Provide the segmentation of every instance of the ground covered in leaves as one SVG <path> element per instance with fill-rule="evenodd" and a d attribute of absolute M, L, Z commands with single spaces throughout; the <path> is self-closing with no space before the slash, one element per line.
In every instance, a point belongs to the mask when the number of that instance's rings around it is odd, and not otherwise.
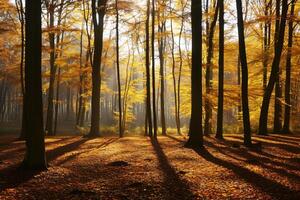
<path fill-rule="evenodd" d="M 123 199 L 176 199 L 180 200 L 191 199 L 300 199 L 300 136 L 294 135 L 274 135 L 252 138 L 263 145 L 252 149 L 248 149 L 242 146 L 242 137 L 238 135 L 226 135 L 225 141 L 218 141 L 213 138 L 205 137 L 205 149 L 199 150 L 188 149 L 183 147 L 185 138 L 177 136 L 158 137 L 158 141 L 145 137 L 126 137 L 121 139 L 114 137 L 109 137 L 90 139 L 79 137 L 61 137 L 47 138 L 46 143 L 49 167 L 47 171 L 40 172 L 36 171 L 26 172 L 18 168 L 24 154 L 25 147 L 24 142 L 16 141 L 10 137 L 0 137 L 0 199 Z"/>

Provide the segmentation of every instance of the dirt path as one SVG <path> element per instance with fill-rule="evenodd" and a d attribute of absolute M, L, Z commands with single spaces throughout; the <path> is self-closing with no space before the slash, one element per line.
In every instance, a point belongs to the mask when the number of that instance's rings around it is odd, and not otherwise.
<path fill-rule="evenodd" d="M 278 136 L 256 137 L 255 140 L 262 143 L 262 150 L 253 151 L 238 145 L 232 145 L 241 143 L 241 137 L 236 135 L 226 135 L 226 142 L 219 142 L 212 138 L 206 138 L 206 149 L 197 151 L 183 148 L 184 139 L 180 137 L 159 137 L 157 141 L 144 137 L 126 137 L 121 139 L 109 137 L 88 140 L 80 137 L 64 137 L 48 138 L 46 142 L 49 167 L 48 171 L 42 172 L 25 172 L 17 168 L 22 159 L 24 151 L 24 142 L 15 142 L 10 139 L 1 140 L 0 151 L 0 199 L 123 199 L 176 199 L 180 200 L 191 199 L 300 199 L 300 136 Z"/>

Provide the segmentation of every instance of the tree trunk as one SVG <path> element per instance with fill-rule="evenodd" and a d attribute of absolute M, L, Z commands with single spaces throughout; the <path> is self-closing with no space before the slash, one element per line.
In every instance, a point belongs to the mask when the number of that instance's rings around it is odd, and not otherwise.
<path fill-rule="evenodd" d="M 164 72 L 165 74 L 164 67 L 165 61 L 164 57 L 166 42 L 166 38 L 164 35 L 164 34 L 166 30 L 166 22 L 164 12 L 166 11 L 163 11 L 162 16 L 162 21 L 159 17 L 159 25 L 158 29 L 160 33 L 161 37 L 158 39 L 158 43 L 160 66 L 160 80 L 161 90 L 160 94 L 161 98 L 160 101 L 161 113 L 161 121 L 162 131 L 162 135 L 166 135 L 166 128 L 165 109 L 165 77 Z M 159 13 L 158 16 L 160 17 Z M 164 0 L 163 3 L 165 3 Z"/>
<path fill-rule="evenodd" d="M 91 114 L 91 125 L 90 132 L 87 137 L 95 137 L 100 136 L 100 92 L 101 76 L 100 71 L 101 73 L 101 68 L 103 41 L 103 33 L 104 19 L 106 8 L 106 0 L 97 0 L 97 6 L 96 4 L 96 0 L 92 0 L 92 15 L 94 30 L 94 52 L 93 56 L 92 75 L 92 91 Z"/>
<path fill-rule="evenodd" d="M 151 138 L 153 135 L 152 123 L 151 104 L 151 92 L 150 73 L 150 32 L 149 28 L 150 24 L 150 0 L 148 0 L 147 3 L 147 10 L 146 29 L 146 50 L 145 48 L 146 57 L 145 62 L 146 60 L 146 78 L 147 96 L 147 117 L 149 129 L 148 133 Z"/>
<path fill-rule="evenodd" d="M 295 5 L 297 0 L 292 0 L 291 5 L 291 10 L 289 22 L 288 37 L 288 51 L 286 61 L 286 72 L 285 91 L 285 104 L 284 124 L 283 128 L 282 133 L 289 133 L 291 132 L 290 127 L 291 104 L 291 72 L 292 62 L 291 64 L 292 56 L 292 52 L 291 50 L 293 46 L 293 33 L 294 29 L 293 25 L 294 15 Z"/>
<path fill-rule="evenodd" d="M 21 27 L 20 26 L 21 36 L 21 49 L 20 68 L 20 78 L 21 88 L 23 99 L 23 106 L 22 119 L 21 132 L 19 138 L 20 140 L 24 140 L 25 138 L 25 116 L 25 111 L 24 113 L 25 108 L 24 95 L 25 97 L 24 79 L 24 72 L 23 74 L 24 68 L 24 55 L 25 51 L 24 39 L 25 35 L 24 26 L 25 25 L 24 20 L 24 10 L 23 1 L 21 0 L 16 0 L 15 2 Z"/>
<path fill-rule="evenodd" d="M 288 8 L 288 4 L 287 0 L 283 0 L 282 3 L 282 12 L 280 25 L 279 30 L 278 40 L 276 43 L 276 47 L 275 54 L 272 65 L 272 68 L 268 84 L 266 90 L 264 94 L 261 110 L 259 124 L 259 129 L 258 134 L 261 135 L 265 135 L 267 134 L 268 114 L 271 95 L 276 81 L 276 76 L 279 72 L 279 65 L 283 47 L 285 32 L 286 20 Z"/>
<path fill-rule="evenodd" d="M 49 34 L 50 52 L 50 77 L 48 95 L 48 105 L 46 123 L 46 128 L 47 135 L 53 135 L 53 109 L 54 89 L 54 85 L 56 73 L 55 58 L 55 50 L 56 52 L 55 45 L 55 34 L 52 29 L 54 28 L 54 5 L 52 1 L 49 6 L 49 10 L 50 22 L 49 20 L 50 25 L 49 26 L 50 30 Z"/>
<path fill-rule="evenodd" d="M 156 104 L 155 100 L 156 90 L 155 85 L 156 81 L 155 76 L 155 43 L 154 45 L 155 39 L 155 0 L 152 0 L 152 15 L 151 13 L 152 19 L 152 31 L 151 38 L 152 62 L 152 97 L 153 115 L 154 135 L 153 135 L 156 139 L 157 135 L 157 121 Z"/>
<path fill-rule="evenodd" d="M 278 71 L 279 72 L 275 74 L 275 96 L 274 115 L 274 122 L 273 131 L 274 133 L 278 133 L 281 131 L 282 127 L 282 111 L 281 100 L 282 96 L 281 79 L 282 70 L 281 69 L 280 65 L 279 63 Z M 276 18 L 275 37 L 275 43 L 274 47 L 276 52 L 276 44 L 279 38 L 278 32 L 280 23 L 280 0 L 276 0 Z"/>
<path fill-rule="evenodd" d="M 119 53 L 119 13 L 118 4 L 118 0 L 115 1 L 116 17 L 116 61 L 117 73 L 118 91 L 118 98 L 119 116 L 119 137 L 123 137 L 122 117 L 122 105 L 121 88 L 120 71 Z"/>
<path fill-rule="evenodd" d="M 54 125 L 54 130 L 53 135 L 56 135 L 57 133 L 58 119 L 58 115 L 59 109 L 58 111 L 59 105 L 59 96 L 60 84 L 60 80 L 61 70 L 59 67 L 58 72 L 57 78 L 56 91 L 56 95 L 55 110 Z"/>
<path fill-rule="evenodd" d="M 239 45 L 239 52 L 241 64 L 242 78 L 242 88 L 241 86 L 242 92 L 242 105 L 243 115 L 244 135 L 244 145 L 249 147 L 252 144 L 251 139 L 251 134 L 250 117 L 249 113 L 248 92 L 248 69 L 247 62 L 246 49 L 244 33 L 244 25 L 243 18 L 242 1 L 240 0 L 236 0 L 237 14 L 238 25 Z"/>
<path fill-rule="evenodd" d="M 192 103 L 190 124 L 189 131 L 189 138 L 186 144 L 187 147 L 198 148 L 203 147 L 203 140 L 202 117 L 202 22 L 202 0 L 192 0 L 191 5 L 192 30 L 192 58 L 191 81 L 191 87 L 192 97 L 191 101 Z"/>
<path fill-rule="evenodd" d="M 25 157 L 22 164 L 24 168 L 29 169 L 46 169 L 45 146 L 44 138 L 43 121 L 43 108 L 42 97 L 41 56 L 42 36 L 41 9 L 41 1 L 26 0 L 25 33 L 25 80 L 25 102 L 26 124 L 25 128 L 26 134 L 26 152 Z"/>
<path fill-rule="evenodd" d="M 223 121 L 224 93 L 224 4 L 223 0 L 219 0 L 219 76 L 218 85 L 219 83 L 218 90 L 218 104 L 217 123 L 217 129 L 216 138 L 221 139 L 223 139 Z"/>
<path fill-rule="evenodd" d="M 210 96 L 212 88 L 213 71 L 212 68 L 213 49 L 213 45 L 214 33 L 219 11 L 219 0 L 217 2 L 217 4 L 215 10 L 214 17 L 212 22 L 210 26 L 208 21 L 207 24 L 207 35 L 208 33 L 207 40 L 207 47 L 208 45 L 207 52 L 206 75 L 205 80 L 206 78 L 206 89 L 205 108 L 205 121 L 204 134 L 207 135 L 211 134 L 212 130 L 211 131 L 212 125 L 212 108 Z"/>

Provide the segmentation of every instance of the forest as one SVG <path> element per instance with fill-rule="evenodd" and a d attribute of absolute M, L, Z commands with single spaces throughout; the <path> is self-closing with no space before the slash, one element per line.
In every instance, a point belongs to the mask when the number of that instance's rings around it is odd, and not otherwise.
<path fill-rule="evenodd" d="M 158 199 L 186 200 L 201 199 L 300 199 L 300 2 L 295 0 L 72 0 L 0 0 L 0 199 L 7 200 L 22 199 Z"/>

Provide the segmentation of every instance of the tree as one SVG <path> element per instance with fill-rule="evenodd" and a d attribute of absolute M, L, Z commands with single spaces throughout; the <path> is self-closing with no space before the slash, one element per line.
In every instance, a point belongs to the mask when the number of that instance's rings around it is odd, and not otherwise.
<path fill-rule="evenodd" d="M 190 123 L 189 132 L 189 138 L 186 144 L 187 147 L 195 148 L 199 148 L 203 147 L 203 140 L 202 117 L 202 22 L 202 4 L 201 0 L 192 0 L 191 7 L 192 29 L 192 58 L 191 81 L 191 89 L 192 95 L 191 93 L 192 99 L 191 97 L 192 106 Z"/>
<path fill-rule="evenodd" d="M 41 12 L 41 1 L 35 0 L 26 0 L 25 17 L 25 79 L 25 116 L 26 124 L 25 128 L 26 136 L 26 152 L 25 157 L 22 164 L 24 168 L 31 169 L 46 169 L 45 146 L 44 138 L 43 121 L 42 87 L 41 68 L 41 49 L 42 45 Z"/>
<path fill-rule="evenodd" d="M 158 15 L 158 31 L 160 34 L 158 41 L 158 46 L 160 65 L 160 75 L 161 93 L 160 91 L 161 99 L 160 103 L 161 111 L 161 121 L 162 131 L 162 135 L 166 135 L 166 128 L 165 109 L 165 69 L 164 71 L 165 65 L 165 58 L 164 54 L 166 49 L 166 38 L 164 35 L 166 31 L 166 27 L 165 10 L 166 4 L 165 0 L 162 0 L 160 3 L 163 10 L 161 11 L 162 13 L 159 12 Z"/>
<path fill-rule="evenodd" d="M 241 86 L 242 92 L 242 106 L 243 116 L 244 136 L 244 145 L 249 147 L 252 144 L 251 139 L 251 134 L 250 117 L 249 113 L 248 92 L 248 69 L 246 49 L 244 31 L 243 13 L 242 8 L 242 1 L 240 0 L 236 0 L 237 14 L 238 27 L 239 45 L 239 53 L 241 65 L 242 75 L 242 88 Z"/>
<path fill-rule="evenodd" d="M 281 131 L 282 127 L 282 109 L 281 102 L 282 94 L 281 79 L 282 71 L 279 63 L 279 66 L 278 73 L 275 74 L 275 95 L 274 114 L 274 118 L 273 131 L 274 133 L 278 133 Z M 274 50 L 275 52 L 277 47 L 276 43 L 278 42 L 279 33 L 280 17 L 280 0 L 276 0 L 276 9 L 275 7 L 276 12 L 276 16 L 275 33 L 275 39 L 274 46 L 275 50 Z"/>
<path fill-rule="evenodd" d="M 92 20 L 94 28 L 94 46 L 92 72 L 92 91 L 91 114 L 91 127 L 88 136 L 91 137 L 99 136 L 100 134 L 99 127 L 100 129 L 100 92 L 101 76 L 100 71 L 101 73 L 101 68 L 103 41 L 103 34 L 104 18 L 106 10 L 106 6 L 107 0 L 92 0 Z"/>
<path fill-rule="evenodd" d="M 295 11 L 295 5 L 297 1 L 298 0 L 292 0 L 291 4 L 291 8 L 289 21 L 288 30 L 288 51 L 286 61 L 286 72 L 285 91 L 285 101 L 286 105 L 285 106 L 284 123 L 282 131 L 282 133 L 289 133 L 291 132 L 290 128 L 290 124 L 291 104 L 291 75 L 292 61 L 291 63 L 292 57 L 293 37 L 294 26 L 293 23 Z"/>
<path fill-rule="evenodd" d="M 208 135 L 211 134 L 212 122 L 212 108 L 210 96 L 212 89 L 212 84 L 213 72 L 212 67 L 213 49 L 213 45 L 214 33 L 219 11 L 219 0 L 217 1 L 217 5 L 215 7 L 215 11 L 214 15 L 213 20 L 210 24 L 207 18 L 207 54 L 206 73 L 206 77 L 205 75 L 206 83 L 206 89 L 205 108 L 205 113 L 204 134 Z M 208 16 L 208 10 L 209 4 L 207 0 L 206 10 Z"/>
<path fill-rule="evenodd" d="M 279 73 L 279 65 L 280 63 L 283 46 L 285 33 L 286 20 L 288 8 L 288 4 L 287 0 L 283 0 L 282 3 L 282 12 L 279 29 L 278 35 L 278 39 L 276 42 L 275 54 L 273 60 L 272 66 L 271 68 L 271 72 L 268 84 L 264 94 L 261 109 L 259 123 L 259 127 L 258 134 L 261 135 L 266 135 L 267 133 L 268 117 L 269 106 L 271 97 L 276 81 L 277 74 Z"/>
<path fill-rule="evenodd" d="M 25 34 L 24 25 L 25 27 L 24 10 L 23 1 L 21 0 L 15 0 L 15 4 L 17 9 L 18 17 L 21 27 L 20 26 L 21 36 L 21 50 L 20 69 L 20 75 L 21 89 L 23 97 L 23 105 L 22 120 L 21 131 L 19 139 L 23 140 L 24 139 L 25 139 L 25 117 L 26 116 L 24 110 L 25 112 L 25 104 L 24 99 L 25 94 L 24 81 L 24 52 L 25 48 L 24 41 Z"/>
<path fill-rule="evenodd" d="M 224 2 L 221 0 L 220 0 L 218 4 L 219 4 L 219 78 L 218 82 L 219 86 L 218 97 L 218 106 L 217 125 L 217 129 L 216 138 L 221 139 L 223 139 L 223 121 L 224 93 Z"/>
<path fill-rule="evenodd" d="M 122 137 L 123 137 L 122 117 L 122 107 L 121 90 L 121 86 L 120 73 L 120 69 L 119 52 L 119 15 L 118 0 L 115 1 L 116 17 L 116 62 L 117 72 L 118 96 L 119 115 L 119 136 Z"/>
<path fill-rule="evenodd" d="M 151 12 L 152 20 L 152 26 L 151 24 L 152 30 L 151 38 L 152 62 L 152 93 L 153 91 L 152 98 L 153 115 L 154 135 L 155 139 L 157 136 L 157 121 L 156 104 L 155 99 L 156 95 L 154 94 L 156 94 L 155 77 L 155 0 L 152 0 L 152 14 Z"/>
<path fill-rule="evenodd" d="M 145 40 L 146 44 L 145 51 L 146 73 L 146 97 L 147 95 L 146 104 L 147 105 L 146 112 L 147 124 L 149 129 L 148 132 L 149 136 L 153 136 L 152 122 L 151 105 L 151 96 L 150 69 L 150 0 L 147 0 L 147 11 L 146 16 L 147 14 L 146 21 L 146 38 Z"/>

